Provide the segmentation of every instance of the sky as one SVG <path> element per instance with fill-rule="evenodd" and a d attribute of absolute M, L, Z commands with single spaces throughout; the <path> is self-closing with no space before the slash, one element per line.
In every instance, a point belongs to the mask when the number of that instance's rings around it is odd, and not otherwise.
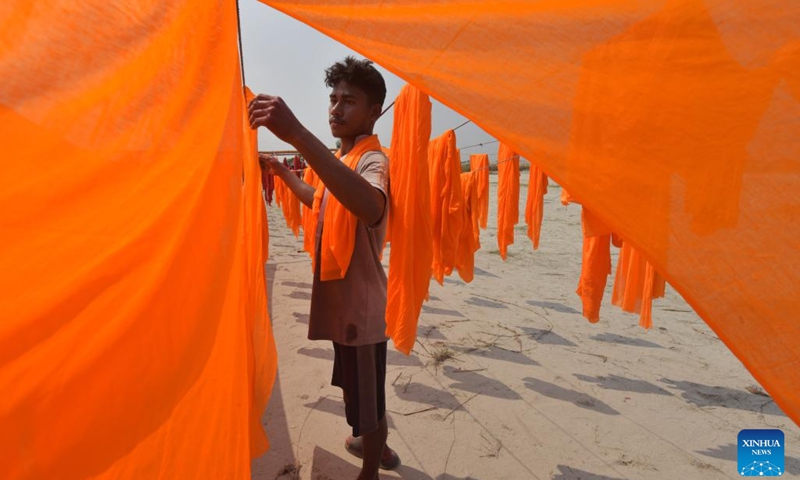
<path fill-rule="evenodd" d="M 282 97 L 301 122 L 326 145 L 335 146 L 335 138 L 330 135 L 327 110 L 329 90 L 324 83 L 324 69 L 348 55 L 362 56 L 304 24 L 255 0 L 240 0 L 240 7 L 243 57 L 246 83 L 255 94 L 263 93 Z M 432 98 L 433 105 L 432 114 L 432 137 L 438 136 L 446 130 L 459 126 L 467 119 Z M 494 140 L 491 136 L 474 124 L 470 123 L 456 130 L 457 144 L 459 148 Z M 294 150 L 263 128 L 259 132 L 259 151 Z M 386 81 L 387 89 L 386 107 L 395 99 L 405 81 L 376 64 Z M 389 110 L 377 123 L 375 129 L 383 145 L 388 147 L 391 142 L 393 111 Z M 467 161 L 470 154 L 489 153 L 493 159 L 499 145 L 494 144 L 462 150 L 462 161 Z"/>

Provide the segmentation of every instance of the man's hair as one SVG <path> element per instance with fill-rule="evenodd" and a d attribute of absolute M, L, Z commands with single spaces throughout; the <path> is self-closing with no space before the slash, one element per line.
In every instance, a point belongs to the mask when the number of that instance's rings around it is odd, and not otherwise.
<path fill-rule="evenodd" d="M 378 70 L 373 66 L 373 62 L 365 59 L 358 60 L 352 56 L 347 56 L 345 59 L 334 64 L 325 71 L 325 82 L 327 86 L 332 88 L 336 86 L 339 82 L 344 81 L 359 88 L 365 92 L 371 104 L 378 104 L 382 106 L 385 100 L 386 94 L 386 85 L 384 79 Z"/>

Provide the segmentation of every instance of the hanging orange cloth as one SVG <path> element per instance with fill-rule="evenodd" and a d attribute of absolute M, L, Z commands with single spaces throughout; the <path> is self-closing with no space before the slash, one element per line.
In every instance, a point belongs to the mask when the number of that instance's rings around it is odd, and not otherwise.
<path fill-rule="evenodd" d="M 386 333 L 393 341 L 395 348 L 408 355 L 415 344 L 418 321 L 423 301 L 427 298 L 433 261 L 428 150 L 431 127 L 431 103 L 428 96 L 411 86 L 405 85 L 395 101 L 390 163 L 391 195 L 390 215 L 387 231 L 391 237 L 388 275 L 386 317 Z"/>
<path fill-rule="evenodd" d="M 528 191 L 526 206 L 525 217 L 528 228 L 527 233 L 532 242 L 534 250 L 538 250 L 542 222 L 543 218 L 543 209 L 544 197 L 547 193 L 548 179 L 540 167 L 531 163 L 530 165 Z"/>
<path fill-rule="evenodd" d="M 266 217 L 254 136 L 249 127 L 239 63 L 236 12 L 230 3 L 159 2 L 87 0 L 79 2 L 44 0 L 31 9 L 29 1 L 2 1 L 0 56 L 0 126 L 3 148 L 0 176 L 0 388 L 0 479 L 36 479 L 251 478 L 251 461 L 268 447 L 261 420 L 276 371 L 276 353 L 267 311 L 264 264 L 267 252 Z M 59 160 L 43 168 L 41 160 L 55 154 Z"/>
<path fill-rule="evenodd" d="M 282 211 L 287 227 L 291 230 L 295 237 L 299 236 L 300 227 L 302 223 L 301 217 L 300 202 L 299 198 L 295 195 L 284 181 L 279 177 L 275 175 L 275 200 L 277 205 L 281 207 Z"/>
<path fill-rule="evenodd" d="M 799 118 L 800 114 L 800 2 L 790 0 L 757 2 L 721 0 L 562 0 L 551 2 L 477 0 L 466 9 L 463 1 L 261 0 L 357 51 L 404 78 L 458 112 L 479 121 L 482 128 L 527 158 L 537 158 L 552 180 L 567 189 L 615 232 L 645 249 L 646 256 L 729 347 L 792 420 L 800 424 L 800 322 L 786 312 L 800 311 L 796 285 L 800 285 L 800 222 L 794 221 L 800 208 Z M 722 277 L 729 288 L 717 288 Z M 756 338 L 770 338 L 770 342 L 752 342 Z"/>
<path fill-rule="evenodd" d="M 429 164 L 431 188 L 431 210 L 433 241 L 433 276 L 441 286 L 445 275 L 450 275 L 455 267 L 458 244 L 464 224 L 462 211 L 461 172 L 460 160 L 456 146 L 456 138 L 453 130 L 449 130 L 429 143 Z"/>
<path fill-rule="evenodd" d="M 462 173 L 460 177 L 463 199 L 463 203 L 462 213 L 464 226 L 458 246 L 456 262 L 455 266 L 461 279 L 468 283 L 472 281 L 474 277 L 474 257 L 475 253 L 480 247 L 480 242 L 479 238 L 480 232 L 478 218 L 479 205 L 478 204 L 476 174 L 471 173 Z"/>
<path fill-rule="evenodd" d="M 508 145 L 501 143 L 498 150 L 498 213 L 497 217 L 498 227 L 497 238 L 500 254 L 503 260 L 507 259 L 507 247 L 514 243 L 514 227 L 519 221 L 519 199 L 520 187 L 519 168 L 520 162 L 519 155 L 512 150 Z"/>
<path fill-rule="evenodd" d="M 576 293 L 581 297 L 583 308 L 583 316 L 593 323 L 598 322 L 601 305 L 608 279 L 612 269 L 610 252 L 611 232 L 583 207 L 581 214 L 583 237 L 582 264 L 580 277 Z"/>
<path fill-rule="evenodd" d="M 320 277 L 321 281 L 335 280 L 344 278 L 348 270 L 355 243 L 356 228 L 358 219 L 337 200 L 334 195 L 329 194 L 325 213 L 321 244 L 320 258 L 315 260 L 320 261 Z M 363 154 L 372 151 L 383 151 L 376 135 L 372 135 L 357 142 L 342 160 L 349 168 L 355 170 Z M 312 215 L 315 219 L 312 232 L 316 232 L 320 209 L 326 186 L 319 181 L 314 196 L 313 210 Z M 337 151 L 336 155 L 339 159 L 341 154 Z"/>
<path fill-rule="evenodd" d="M 312 271 L 313 272 L 315 253 L 315 231 L 316 219 L 313 213 L 313 208 L 302 204 L 301 209 L 302 213 L 301 218 L 303 233 L 303 248 L 309 255 L 311 259 Z M 312 168 L 308 165 L 303 172 L 303 181 L 310 186 L 316 191 L 319 185 L 319 180 Z"/>
<path fill-rule="evenodd" d="M 480 228 L 486 230 L 488 223 L 489 193 L 489 180 L 490 176 L 489 165 L 489 158 L 488 154 L 475 154 L 470 156 L 470 171 L 474 172 L 477 191 L 478 211 L 478 219 Z"/>
<path fill-rule="evenodd" d="M 653 299 L 663 297 L 665 293 L 665 280 L 643 256 L 640 252 L 631 246 L 629 242 L 623 241 L 619 256 L 614 285 L 612 303 L 628 313 L 640 313 L 640 325 L 644 328 L 648 329 L 652 327 L 652 309 L 651 304 Z"/>

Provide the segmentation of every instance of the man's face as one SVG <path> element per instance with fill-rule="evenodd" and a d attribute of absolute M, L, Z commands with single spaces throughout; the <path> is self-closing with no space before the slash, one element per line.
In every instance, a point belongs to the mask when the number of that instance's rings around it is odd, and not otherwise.
<path fill-rule="evenodd" d="M 371 104 L 365 92 L 358 87 L 350 84 L 345 81 L 340 81 L 333 89 L 330 95 L 329 112 L 329 121 L 332 135 L 337 138 L 352 138 L 372 132 L 372 128 L 380 113 L 380 106 L 376 104 Z"/>

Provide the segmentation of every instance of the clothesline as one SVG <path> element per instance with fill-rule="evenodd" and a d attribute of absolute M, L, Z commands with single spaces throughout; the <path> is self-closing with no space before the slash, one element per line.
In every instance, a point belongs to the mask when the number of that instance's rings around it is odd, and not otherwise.
<path fill-rule="evenodd" d="M 499 140 L 494 140 L 492 141 L 484 142 L 472 145 L 465 147 L 461 147 L 458 149 L 463 150 L 468 149 L 480 146 L 481 147 L 485 145 L 493 144 L 499 142 Z"/>
<path fill-rule="evenodd" d="M 464 122 L 456 127 L 452 129 L 453 131 L 457 130 L 463 126 L 464 126 L 470 123 L 472 121 L 468 119 L 468 120 Z"/>
<path fill-rule="evenodd" d="M 474 169 L 469 172 L 463 172 L 466 173 L 475 173 L 482 170 L 486 169 L 490 169 L 499 165 L 513 160 L 516 158 L 518 159 L 523 157 L 516 155 L 515 156 L 501 160 L 494 164 L 492 164 Z M 468 163 L 466 162 L 461 162 L 464 163 Z"/>

